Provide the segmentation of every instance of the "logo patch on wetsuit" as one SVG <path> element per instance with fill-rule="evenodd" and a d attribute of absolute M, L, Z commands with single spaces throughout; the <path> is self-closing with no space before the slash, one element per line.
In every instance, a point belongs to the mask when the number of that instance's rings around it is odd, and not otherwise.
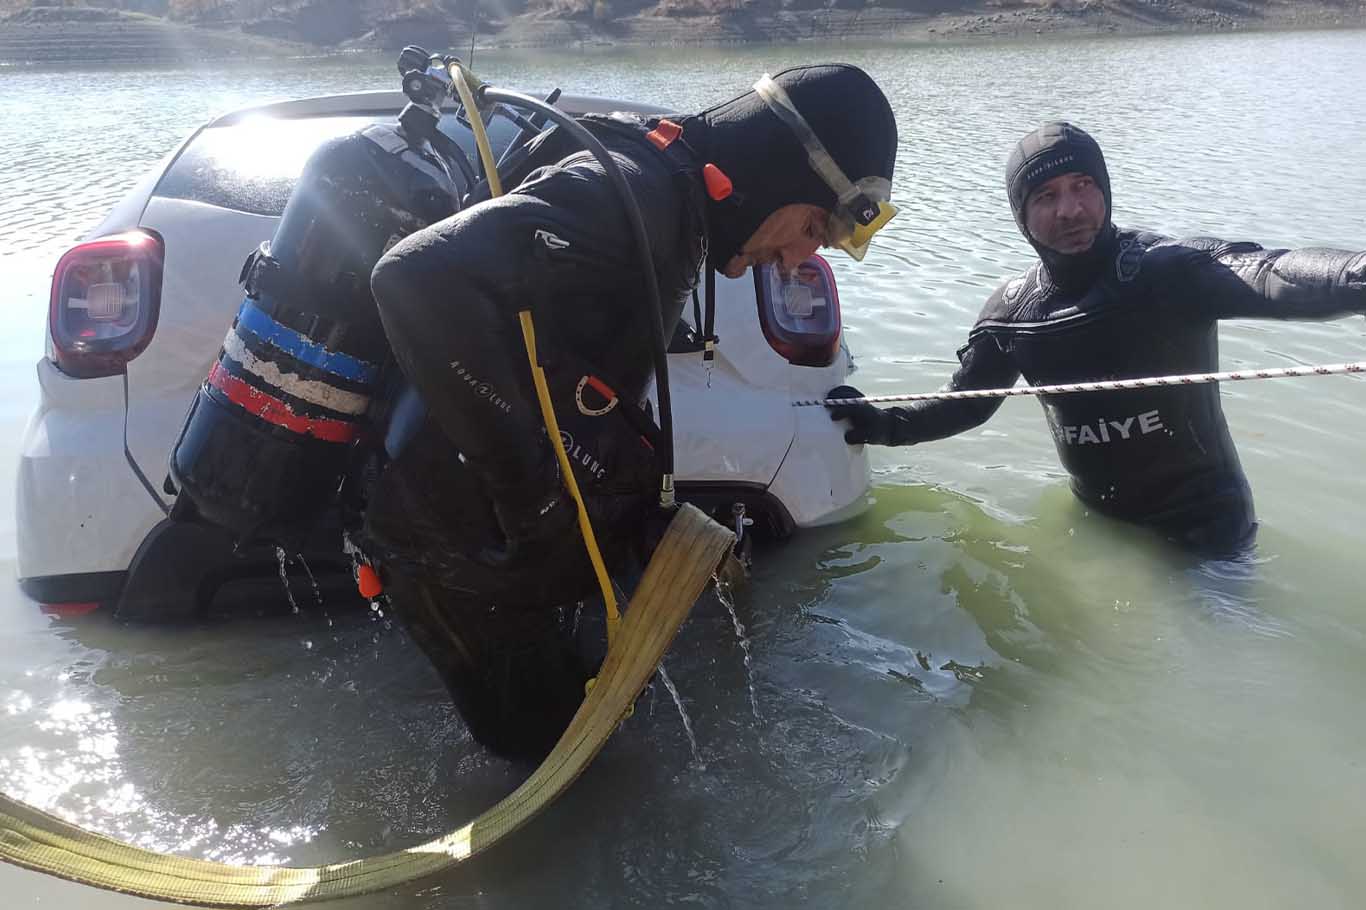
<path fill-rule="evenodd" d="M 1035 263 L 1023 274 L 1011 280 L 1006 284 L 1003 294 L 1005 299 L 1009 302 L 1014 303 L 1021 293 L 1032 284 L 1037 284 L 1037 275 L 1039 268 L 1039 264 Z"/>
<path fill-rule="evenodd" d="M 1073 162 L 1076 156 L 1071 152 L 1060 156 L 1049 158 L 1027 171 L 1023 178 L 1023 183 L 1030 184 L 1047 172 L 1058 169 L 1062 166 Z"/>
<path fill-rule="evenodd" d="M 572 435 L 567 431 L 560 429 L 560 435 L 567 457 L 571 463 L 580 465 L 599 481 L 605 480 L 607 476 L 607 470 L 593 453 L 576 443 Z"/>
<path fill-rule="evenodd" d="M 492 385 L 476 377 L 458 360 L 452 360 L 449 365 L 459 379 L 463 381 L 478 398 L 484 399 L 504 413 L 511 413 L 512 407 L 497 391 Z"/>
<path fill-rule="evenodd" d="M 1136 278 L 1139 273 L 1146 247 L 1133 239 L 1128 239 L 1121 242 L 1115 265 L 1117 278 L 1121 283 L 1126 283 Z"/>
<path fill-rule="evenodd" d="M 1057 442 L 1072 445 L 1101 444 L 1125 440 L 1166 429 L 1158 410 L 1153 410 L 1121 419 L 1098 418 L 1094 424 L 1052 426 L 1053 432 Z"/>

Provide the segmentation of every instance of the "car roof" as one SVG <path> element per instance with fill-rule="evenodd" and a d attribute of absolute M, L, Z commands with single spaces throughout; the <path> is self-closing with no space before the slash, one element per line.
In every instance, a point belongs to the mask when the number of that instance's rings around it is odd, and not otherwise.
<path fill-rule="evenodd" d="M 281 101 L 251 106 L 226 113 L 211 120 L 205 127 L 218 127 L 231 126 L 249 117 L 267 116 L 288 118 L 301 117 L 357 115 L 380 115 L 401 110 L 408 100 L 401 91 L 378 90 L 347 93 Z M 594 96 L 562 94 L 555 103 L 556 107 L 576 114 L 618 111 L 633 111 L 646 114 L 660 114 L 669 113 L 668 109 L 638 102 Z M 453 103 L 447 106 L 453 111 L 459 106 Z"/>
<path fill-rule="evenodd" d="M 140 222 L 143 211 L 161 180 L 184 152 L 206 129 L 231 126 L 258 117 L 304 118 L 353 115 L 379 117 L 396 115 L 409 100 L 402 92 L 394 90 L 370 90 L 277 101 L 240 108 L 215 117 L 191 132 L 154 168 L 143 176 L 135 187 L 115 205 L 102 221 L 84 237 L 88 239 L 136 227 Z M 562 94 L 556 101 L 556 107 L 573 114 L 631 111 L 649 115 L 671 114 L 669 109 L 638 102 L 587 95 Z M 446 108 L 452 112 L 459 106 L 451 102 Z"/>

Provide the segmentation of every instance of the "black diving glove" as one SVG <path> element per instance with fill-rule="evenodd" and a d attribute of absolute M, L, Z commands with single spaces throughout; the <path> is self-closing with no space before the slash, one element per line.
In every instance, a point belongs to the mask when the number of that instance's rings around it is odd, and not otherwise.
<path fill-rule="evenodd" d="M 890 445 L 893 418 L 890 413 L 868 403 L 854 403 L 845 405 L 826 405 L 832 421 L 849 420 L 851 427 L 843 436 L 848 444 L 865 444 Z M 843 385 L 830 390 L 825 396 L 829 399 L 840 398 L 863 398 L 863 393 L 851 386 Z"/>

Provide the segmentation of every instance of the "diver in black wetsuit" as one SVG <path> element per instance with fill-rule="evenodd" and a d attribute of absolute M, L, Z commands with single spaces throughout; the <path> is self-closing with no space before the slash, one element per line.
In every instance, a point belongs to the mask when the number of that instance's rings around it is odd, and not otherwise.
<path fill-rule="evenodd" d="M 1366 311 L 1366 253 L 1313 248 L 1289 251 L 1205 238 L 1180 240 L 1116 227 L 1111 223 L 1110 180 L 1100 148 L 1088 134 L 1072 125 L 1055 121 L 1023 137 L 1007 164 L 1007 189 L 1017 223 L 1041 261 L 991 294 L 959 355 L 960 364 L 946 390 L 1009 387 L 1022 375 L 1032 385 L 1217 371 L 1217 320 L 1239 318 L 1326 320 Z M 1222 412 L 1217 383 L 1133 391 L 1043 396 L 1040 401 L 1075 495 L 1100 512 L 1152 527 L 1172 541 L 1201 552 L 1227 555 L 1251 544 L 1256 526 L 1252 497 Z M 1004 399 L 930 401 L 883 410 L 866 403 L 831 407 L 831 418 L 849 420 L 848 442 L 902 446 L 952 436 L 985 422 Z M 840 387 L 830 397 L 859 397 L 854 389 Z"/>
<path fill-rule="evenodd" d="M 437 666 L 477 739 L 503 753 L 532 754 L 548 750 L 576 709 L 590 668 L 562 640 L 554 608 L 593 596 L 598 590 L 534 393 L 517 314 L 530 307 L 563 436 L 607 563 L 613 574 L 643 562 L 645 530 L 659 482 L 643 398 L 652 370 L 651 321 L 623 204 L 597 161 L 557 130 L 543 134 L 506 196 L 479 204 L 402 240 L 378 262 L 370 283 L 401 371 L 420 395 L 430 415 L 384 470 L 369 497 L 363 545 L 380 567 L 393 608 Z M 611 152 L 640 205 L 654 258 L 666 337 L 671 335 L 703 265 L 737 278 L 751 265 L 778 262 L 793 268 L 823 245 L 838 245 L 859 259 L 870 237 L 895 211 L 888 200 L 897 140 L 892 108 L 870 77 L 850 65 L 797 67 L 759 81 L 754 90 L 693 116 L 665 120 L 616 115 L 581 120 Z M 586 375 L 614 390 L 618 404 L 609 410 L 598 386 L 579 384 Z"/>

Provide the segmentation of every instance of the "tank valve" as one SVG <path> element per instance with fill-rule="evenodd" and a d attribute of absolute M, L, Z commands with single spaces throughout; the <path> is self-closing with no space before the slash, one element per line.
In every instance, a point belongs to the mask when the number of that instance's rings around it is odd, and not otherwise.
<path fill-rule="evenodd" d="M 733 549 L 733 554 L 747 570 L 751 564 L 752 538 L 746 534 L 746 529 L 754 525 L 754 519 L 747 516 L 745 503 L 736 501 L 732 506 L 731 510 L 735 543 Z"/>

